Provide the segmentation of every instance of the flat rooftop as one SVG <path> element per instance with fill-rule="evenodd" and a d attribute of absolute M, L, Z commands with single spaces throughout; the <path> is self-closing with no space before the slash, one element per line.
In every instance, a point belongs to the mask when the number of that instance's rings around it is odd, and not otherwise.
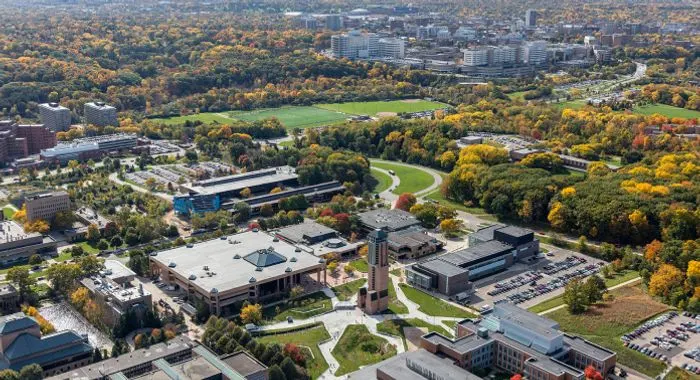
<path fill-rule="evenodd" d="M 323 237 L 327 235 L 337 235 L 337 231 L 333 229 L 316 222 L 305 222 L 299 224 L 283 227 L 276 231 L 276 234 L 286 239 L 296 243 L 304 242 L 308 239 L 315 239 Z"/>
<path fill-rule="evenodd" d="M 430 378 L 439 379 L 481 380 L 481 378 L 454 364 L 453 360 L 442 358 L 429 352 L 424 349 L 418 349 L 417 351 L 405 352 L 388 359 L 349 374 L 348 380 L 368 380 L 377 378 L 377 370 L 395 379 L 410 380 L 425 380 L 427 377 L 421 372 L 428 368 L 431 374 Z"/>
<path fill-rule="evenodd" d="M 36 232 L 26 233 L 23 228 L 17 223 L 13 221 L 2 221 L 0 224 L 0 244 L 33 238 L 37 237 L 42 236 L 41 234 Z"/>
<path fill-rule="evenodd" d="M 439 257 L 439 259 L 457 266 L 466 267 L 502 254 L 505 252 L 513 249 L 513 247 L 495 240 L 491 240 L 480 244 L 453 252 Z"/>
<path fill-rule="evenodd" d="M 358 214 L 363 224 L 372 229 L 382 229 L 389 232 L 405 229 L 412 226 L 419 225 L 420 221 L 414 216 L 408 212 L 398 209 L 378 209 Z"/>
<path fill-rule="evenodd" d="M 151 256 L 151 260 L 165 266 L 205 292 L 222 292 L 275 278 L 325 265 L 319 258 L 293 245 L 266 233 L 250 231 L 159 252 Z"/>
<path fill-rule="evenodd" d="M 104 264 L 105 268 L 103 272 L 104 272 L 105 276 L 115 281 L 126 277 L 135 276 L 136 273 L 117 260 L 105 260 Z"/>
<path fill-rule="evenodd" d="M 26 197 L 25 200 L 33 200 L 37 199 L 55 197 L 64 196 L 68 196 L 68 193 L 64 191 L 54 191 L 52 192 L 47 192 L 38 194 L 34 194 Z"/>
<path fill-rule="evenodd" d="M 244 351 L 239 351 L 233 353 L 228 356 L 220 358 L 222 361 L 229 366 L 234 369 L 240 374 L 245 377 L 267 369 L 265 365 Z"/>
<path fill-rule="evenodd" d="M 288 166 L 284 166 L 270 169 L 264 169 L 250 172 L 231 175 L 193 183 L 188 189 L 199 194 L 216 194 L 228 192 L 239 192 L 246 188 L 251 188 L 263 185 L 280 183 L 292 180 L 296 180 L 298 176 L 293 168 Z"/>
<path fill-rule="evenodd" d="M 437 258 L 415 264 L 414 266 L 422 267 L 427 270 L 433 272 L 449 277 L 462 274 L 469 271 L 466 269 L 464 269 L 441 260 Z"/>

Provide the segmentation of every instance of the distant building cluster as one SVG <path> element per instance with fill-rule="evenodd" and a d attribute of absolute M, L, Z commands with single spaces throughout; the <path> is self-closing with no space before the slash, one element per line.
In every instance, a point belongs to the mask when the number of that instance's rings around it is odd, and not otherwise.
<path fill-rule="evenodd" d="M 41 124 L 35 125 L 19 124 L 10 120 L 2 120 L 0 123 L 0 163 L 9 163 L 17 159 L 22 159 L 32 155 L 38 154 L 41 150 L 55 147 L 57 142 L 55 132 Z"/>
<path fill-rule="evenodd" d="M 81 138 L 73 140 L 69 142 L 62 142 L 51 148 L 42 150 L 40 154 L 42 160 L 48 162 L 65 163 L 71 160 L 75 160 L 82 161 L 90 159 L 99 159 L 111 152 L 129 150 L 136 147 L 138 138 L 136 134 L 117 133 L 115 134 Z"/>
<path fill-rule="evenodd" d="M 344 34 L 334 35 L 331 38 L 331 49 L 333 57 L 353 59 L 362 58 L 404 58 L 405 54 L 405 41 L 397 38 L 383 37 L 374 33 L 363 33 L 355 30 Z"/>
<path fill-rule="evenodd" d="M 13 221 L 8 220 L 6 221 L 0 221 L 0 266 L 5 267 L 20 264 L 25 264 L 32 255 L 36 254 L 53 256 L 57 256 L 57 242 L 49 236 L 44 236 L 39 233 L 26 233 L 21 225 Z"/>

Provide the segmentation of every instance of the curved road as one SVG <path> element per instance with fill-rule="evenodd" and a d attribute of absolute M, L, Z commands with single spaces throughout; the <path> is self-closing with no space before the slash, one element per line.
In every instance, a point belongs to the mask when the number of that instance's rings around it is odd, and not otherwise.
<path fill-rule="evenodd" d="M 423 171 L 431 175 L 434 180 L 432 185 L 426 188 L 414 193 L 418 198 L 422 197 L 439 188 L 443 181 L 442 177 L 439 172 L 431 168 L 417 165 L 408 164 L 397 161 L 391 161 L 376 159 L 371 159 L 370 163 L 376 162 L 379 163 L 383 163 L 407 167 Z M 392 202 L 398 198 L 398 195 L 392 193 L 389 189 L 379 194 L 381 197 Z M 390 189 L 394 188 L 400 184 L 400 179 L 395 175 L 391 175 L 393 183 Z M 375 166 L 371 166 L 371 168 L 381 171 L 387 174 L 389 174 L 387 170 L 379 168 Z"/>

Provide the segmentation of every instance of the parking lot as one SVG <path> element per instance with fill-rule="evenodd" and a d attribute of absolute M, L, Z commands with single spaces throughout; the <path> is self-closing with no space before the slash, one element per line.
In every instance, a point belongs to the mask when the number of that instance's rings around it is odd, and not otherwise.
<path fill-rule="evenodd" d="M 504 272 L 475 281 L 474 285 L 476 293 L 472 296 L 470 304 L 479 307 L 501 302 L 510 302 L 516 304 L 525 309 L 549 299 L 562 294 L 567 283 L 577 278 L 585 278 L 591 275 L 598 273 L 604 262 L 576 252 L 548 246 L 549 252 L 543 257 L 530 264 L 520 262 L 515 264 Z"/>
<path fill-rule="evenodd" d="M 674 312 L 668 312 L 644 323 L 635 330 L 622 337 L 624 344 L 629 348 L 687 370 L 693 373 L 700 374 L 700 316 L 685 312 L 681 314 Z"/>

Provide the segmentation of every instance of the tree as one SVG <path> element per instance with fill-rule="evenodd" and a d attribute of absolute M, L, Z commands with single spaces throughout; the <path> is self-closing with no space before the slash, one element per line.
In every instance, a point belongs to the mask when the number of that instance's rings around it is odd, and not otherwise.
<path fill-rule="evenodd" d="M 347 276 L 352 277 L 354 273 L 354 269 L 353 267 L 349 265 L 345 265 L 344 270 Z"/>
<path fill-rule="evenodd" d="M 603 379 L 602 375 L 592 366 L 590 365 L 585 368 L 584 373 L 586 379 L 591 380 L 603 380 Z"/>
<path fill-rule="evenodd" d="M 657 271 L 652 274 L 649 284 L 649 293 L 653 296 L 662 296 L 667 299 L 669 297 L 673 290 L 683 285 L 684 279 L 683 272 L 674 266 L 669 264 L 662 264 Z"/>
<path fill-rule="evenodd" d="M 240 191 L 240 196 L 244 198 L 249 198 L 252 194 L 252 190 L 251 192 L 250 188 L 244 188 L 244 189 Z"/>
<path fill-rule="evenodd" d="M 27 232 L 37 232 L 43 234 L 47 233 L 50 229 L 49 223 L 41 219 L 38 219 L 32 222 L 28 222 L 24 223 L 23 227 L 26 233 Z"/>
<path fill-rule="evenodd" d="M 38 254 L 33 254 L 35 255 L 30 256 L 28 263 L 33 266 L 40 265 L 43 261 L 42 257 Z"/>
<path fill-rule="evenodd" d="M 46 271 L 46 277 L 56 292 L 60 294 L 67 294 L 73 287 L 77 279 L 83 275 L 83 273 L 79 265 L 74 263 L 62 263 L 51 265 Z"/>
<path fill-rule="evenodd" d="M 295 379 L 299 378 L 299 373 L 295 364 L 292 359 L 288 356 L 281 361 L 280 368 L 284 373 L 286 378 L 289 379 Z"/>
<path fill-rule="evenodd" d="M 259 304 L 251 304 L 242 308 L 240 313 L 240 317 L 243 323 L 252 323 L 257 324 L 262 321 L 262 306 Z"/>
<path fill-rule="evenodd" d="M 417 202 L 417 200 L 414 194 L 410 193 L 402 193 L 398 198 L 395 204 L 395 208 L 400 209 L 405 211 L 409 211 Z"/>
<path fill-rule="evenodd" d="M 583 291 L 585 295 L 586 299 L 586 304 L 591 305 L 603 299 L 603 294 L 607 289 L 604 281 L 600 276 L 594 275 L 587 279 L 583 287 Z"/>
<path fill-rule="evenodd" d="M 96 248 L 102 251 L 106 250 L 109 248 L 109 244 L 107 240 L 105 239 L 100 239 L 96 246 Z"/>
<path fill-rule="evenodd" d="M 71 228 L 76 219 L 73 212 L 69 210 L 57 212 L 52 222 L 52 229 L 57 230 L 61 230 Z"/>
<path fill-rule="evenodd" d="M 98 273 L 100 270 L 104 269 L 104 264 L 100 259 L 93 255 L 87 255 L 78 259 L 78 263 L 82 272 L 87 275 Z"/>
<path fill-rule="evenodd" d="M 581 313 L 586 310 L 587 304 L 588 306 L 587 299 L 585 292 L 583 288 L 583 284 L 578 280 L 572 280 L 566 287 L 563 296 L 564 301 L 567 305 L 569 312 L 573 314 L 577 314 Z"/>
<path fill-rule="evenodd" d="M 327 269 L 332 273 L 336 272 L 336 271 L 338 267 L 338 263 L 335 261 L 333 261 L 327 264 Z"/>
<path fill-rule="evenodd" d="M 44 379 L 42 367 L 38 364 L 34 363 L 23 367 L 22 368 L 19 373 L 19 378 L 23 380 L 40 380 Z"/>
<path fill-rule="evenodd" d="M 99 229 L 96 224 L 89 224 L 86 236 L 87 241 L 93 244 L 97 243 L 101 236 Z"/>
<path fill-rule="evenodd" d="M 260 215 L 264 217 L 270 217 L 274 215 L 274 211 L 272 205 L 270 204 L 265 204 L 261 206 L 260 211 Z"/>
<path fill-rule="evenodd" d="M 304 289 L 302 286 L 298 285 L 296 286 L 294 286 L 290 291 L 290 298 L 295 298 L 303 294 L 304 293 Z"/>
<path fill-rule="evenodd" d="M 9 269 L 6 275 L 7 280 L 16 286 L 19 293 L 21 302 L 26 302 L 27 298 L 33 293 L 31 287 L 36 284 L 36 279 L 31 277 L 29 273 L 29 269 L 26 267 L 19 266 L 17 267 L 13 267 Z"/>
<path fill-rule="evenodd" d="M 459 219 L 444 219 L 440 224 L 440 229 L 444 232 L 446 236 L 453 236 L 457 234 L 463 227 L 463 221 Z"/>
<path fill-rule="evenodd" d="M 282 370 L 279 366 L 275 364 L 270 367 L 269 368 L 268 376 L 268 380 L 287 380 L 285 373 Z"/>
<path fill-rule="evenodd" d="M 511 380 L 522 380 L 522 375 L 521 375 L 517 373 L 513 375 L 512 375 L 510 379 Z"/>
<path fill-rule="evenodd" d="M 19 373 L 13 370 L 9 369 L 5 369 L 5 370 L 0 371 L 0 380 L 20 380 L 19 375 Z"/>
<path fill-rule="evenodd" d="M 246 221 L 250 218 L 251 210 L 250 206 L 244 202 L 238 202 L 240 203 L 236 203 L 234 207 L 234 211 L 235 215 L 234 220 L 237 223 L 242 223 Z"/>

